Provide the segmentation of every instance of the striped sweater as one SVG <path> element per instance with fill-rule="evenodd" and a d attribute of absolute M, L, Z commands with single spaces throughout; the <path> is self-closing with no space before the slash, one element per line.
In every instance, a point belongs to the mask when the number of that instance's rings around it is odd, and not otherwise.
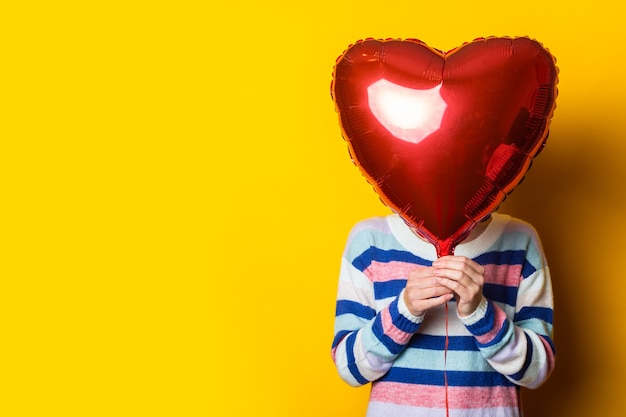
<path fill-rule="evenodd" d="M 446 408 L 452 417 L 521 416 L 520 387 L 536 388 L 547 379 L 554 367 L 555 351 L 552 339 L 553 300 L 549 272 L 537 233 L 530 225 L 509 216 L 494 213 L 487 228 L 472 242 L 458 244 L 455 253 L 472 259 L 485 267 L 484 297 L 476 311 L 468 317 L 458 318 L 455 301 L 430 310 L 423 316 L 412 316 L 403 301 L 403 290 L 410 270 L 430 265 L 436 258 L 435 247 L 417 237 L 398 215 L 370 219 L 357 224 L 350 234 L 342 260 L 336 308 L 335 335 L 332 345 L 332 356 L 341 378 L 354 387 L 372 382 L 367 417 L 399 417 L 446 416 Z"/>

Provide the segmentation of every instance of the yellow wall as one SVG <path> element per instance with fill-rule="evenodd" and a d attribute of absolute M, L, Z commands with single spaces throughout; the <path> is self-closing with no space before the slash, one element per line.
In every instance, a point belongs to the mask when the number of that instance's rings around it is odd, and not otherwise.
<path fill-rule="evenodd" d="M 5 2 L 0 8 L 0 96 L 1 250 L 0 257 L 0 416 L 270 416 L 275 417 L 364 416 L 367 388 L 352 389 L 339 380 L 329 358 L 339 257 L 349 229 L 359 219 L 388 212 L 349 160 L 328 91 L 335 58 L 351 43 L 363 37 L 414 37 L 444 51 L 479 36 L 527 35 L 541 41 L 556 55 L 560 69 L 559 96 L 549 142 L 525 180 L 501 208 L 536 224 L 551 262 L 556 295 L 557 371 L 540 390 L 525 393 L 528 415 L 533 417 L 622 416 L 624 405 L 626 327 L 623 323 L 626 141 L 623 14 L 614 1 L 392 1 L 253 1 L 132 0 L 110 1 Z"/>

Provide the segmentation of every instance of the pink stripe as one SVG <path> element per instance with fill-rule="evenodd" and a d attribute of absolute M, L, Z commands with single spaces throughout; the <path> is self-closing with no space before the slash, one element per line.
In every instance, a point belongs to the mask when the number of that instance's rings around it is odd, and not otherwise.
<path fill-rule="evenodd" d="M 544 337 L 540 335 L 540 337 L 539 337 L 543 344 L 545 348 L 547 358 L 547 364 L 548 374 L 554 369 L 555 363 L 555 356 L 552 347 Z"/>
<path fill-rule="evenodd" d="M 386 308 L 380 311 L 384 333 L 391 338 L 394 342 L 399 344 L 403 344 L 407 343 L 412 336 L 412 334 L 403 331 L 397 328 L 393 323 L 391 315 L 388 308 Z"/>
<path fill-rule="evenodd" d="M 445 387 L 389 382 L 379 382 L 372 385 L 371 400 L 396 404 L 432 408 L 440 408 L 445 409 Z M 448 400 L 450 409 L 465 409 L 499 407 L 518 407 L 518 397 L 515 387 L 493 386 L 495 387 L 448 387 Z"/>
<path fill-rule="evenodd" d="M 490 264 L 484 265 L 485 273 L 485 283 L 495 284 L 509 286 L 518 286 L 522 279 L 521 273 L 522 267 L 521 265 L 497 265 Z"/>
<path fill-rule="evenodd" d="M 398 261 L 382 262 L 373 261 L 365 270 L 364 273 L 372 282 L 386 282 L 392 280 L 407 279 L 410 272 L 420 268 L 425 268 L 422 266 Z"/>
<path fill-rule="evenodd" d="M 516 388 L 512 387 L 495 386 L 493 387 L 448 387 L 449 404 L 450 408 L 463 409 L 481 408 L 502 407 L 519 407 L 518 399 L 519 400 Z"/>
<path fill-rule="evenodd" d="M 490 331 L 485 334 L 476 337 L 477 341 L 482 344 L 485 344 L 494 339 L 503 326 L 503 324 L 507 319 L 505 312 L 501 309 L 495 306 L 495 321 L 494 325 Z"/>
<path fill-rule="evenodd" d="M 403 405 L 410 405 L 423 407 L 440 408 L 445 408 L 445 387 L 441 386 L 433 386 L 413 384 L 407 384 L 392 382 L 379 382 L 373 384 L 370 396 L 371 400 L 391 403 Z"/>
<path fill-rule="evenodd" d="M 426 268 L 423 266 L 399 261 L 383 262 L 374 261 L 365 269 L 364 274 L 373 282 L 386 282 L 392 280 L 407 279 L 410 272 L 417 269 Z M 496 265 L 490 264 L 484 266 L 485 270 L 485 283 L 509 286 L 518 286 L 522 279 L 521 272 L 522 267 L 519 265 Z"/>

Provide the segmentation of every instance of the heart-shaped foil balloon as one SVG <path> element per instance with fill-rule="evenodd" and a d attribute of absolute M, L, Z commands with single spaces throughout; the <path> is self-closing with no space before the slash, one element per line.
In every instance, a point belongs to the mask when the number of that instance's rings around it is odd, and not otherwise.
<path fill-rule="evenodd" d="M 523 178 L 535 157 L 545 144 L 557 94 L 557 70 L 554 57 L 538 42 L 525 37 L 513 38 L 479 38 L 447 52 L 438 51 L 417 40 L 361 40 L 352 45 L 338 58 L 334 70 L 331 92 L 338 113 L 343 136 L 348 143 L 351 157 L 386 205 L 396 212 L 423 237 L 435 245 L 439 256 L 453 254 L 455 246 L 464 240 L 477 223 L 487 218 Z"/>

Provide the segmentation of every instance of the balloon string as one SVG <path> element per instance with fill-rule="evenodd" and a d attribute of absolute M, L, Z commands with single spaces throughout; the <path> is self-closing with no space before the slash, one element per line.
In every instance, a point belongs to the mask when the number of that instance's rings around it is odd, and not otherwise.
<path fill-rule="evenodd" d="M 446 413 L 446 417 L 449 417 L 449 409 L 448 388 L 447 365 L 447 353 L 449 345 L 448 319 L 448 302 L 445 305 L 445 336 L 444 359 L 444 377 L 445 399 Z"/>

